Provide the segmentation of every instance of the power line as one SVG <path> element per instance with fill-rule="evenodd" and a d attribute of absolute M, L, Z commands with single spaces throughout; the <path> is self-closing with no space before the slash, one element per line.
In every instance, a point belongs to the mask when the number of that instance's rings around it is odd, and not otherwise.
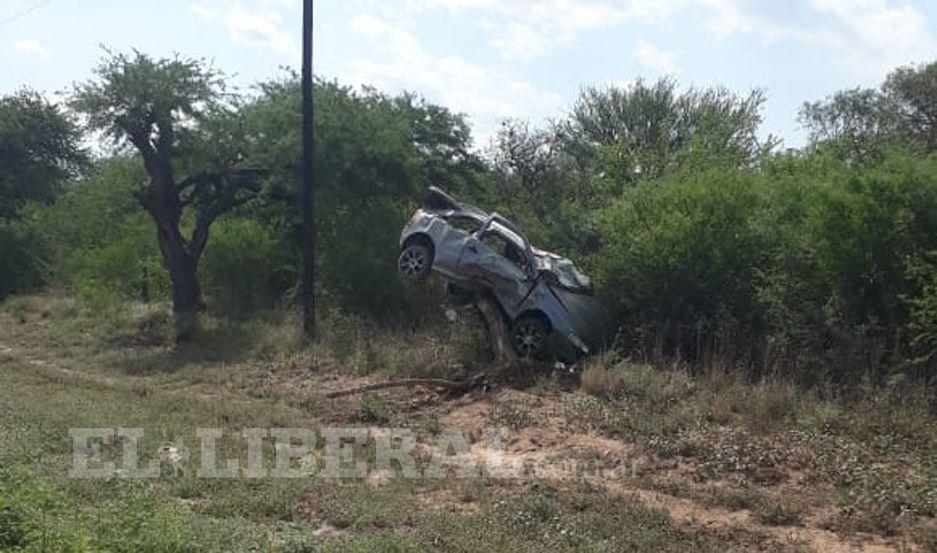
<path fill-rule="evenodd" d="M 18 12 L 15 12 L 6 16 L 0 17 L 0 26 L 10 23 L 17 19 L 35 11 L 52 1 L 53 0 L 38 0 L 26 8 Z"/>

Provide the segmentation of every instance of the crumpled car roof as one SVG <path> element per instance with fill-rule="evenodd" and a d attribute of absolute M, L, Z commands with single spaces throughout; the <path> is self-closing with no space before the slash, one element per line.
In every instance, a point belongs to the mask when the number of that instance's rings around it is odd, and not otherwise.
<path fill-rule="evenodd" d="M 483 223 L 489 218 L 491 214 L 471 204 L 457 200 L 444 191 L 434 186 L 429 186 L 420 194 L 420 202 L 424 209 L 438 214 L 444 217 L 465 216 Z M 547 270 L 557 275 L 559 279 L 558 285 L 571 289 L 591 289 L 591 279 L 576 270 L 575 274 L 562 270 L 562 265 L 567 264 L 575 268 L 573 262 L 567 258 L 555 253 L 531 246 L 531 251 L 540 269 Z M 505 229 L 511 234 L 515 234 L 511 229 Z"/>
<path fill-rule="evenodd" d="M 424 209 L 437 213 L 446 217 L 458 215 L 468 216 L 481 222 L 483 222 L 491 215 L 480 208 L 468 203 L 458 201 L 442 190 L 434 186 L 431 186 L 423 190 L 420 196 L 420 202 Z"/>

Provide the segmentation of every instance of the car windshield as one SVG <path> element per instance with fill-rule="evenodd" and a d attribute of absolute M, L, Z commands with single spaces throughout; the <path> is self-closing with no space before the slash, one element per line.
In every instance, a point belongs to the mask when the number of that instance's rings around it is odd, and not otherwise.
<path fill-rule="evenodd" d="M 539 250 L 534 250 L 540 269 L 549 273 L 552 277 L 552 283 L 573 292 L 585 294 L 591 294 L 592 290 L 592 285 L 591 281 L 571 260 L 552 253 Z"/>
<path fill-rule="evenodd" d="M 560 285 L 568 289 L 576 291 L 591 291 L 592 285 L 591 280 L 577 268 L 571 260 L 567 259 L 560 259 L 553 263 L 552 271 L 557 277 Z"/>

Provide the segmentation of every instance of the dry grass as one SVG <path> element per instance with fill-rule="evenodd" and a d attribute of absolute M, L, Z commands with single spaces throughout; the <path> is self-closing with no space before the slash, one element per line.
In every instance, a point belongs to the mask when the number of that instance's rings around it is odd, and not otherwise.
<path fill-rule="evenodd" d="M 22 468 L 30 473 L 17 481 L 50 487 L 57 501 L 122 524 L 129 535 L 135 523 L 98 511 L 111 495 L 131 519 L 149 505 L 160 511 L 151 515 L 166 524 L 167 548 L 213 539 L 231 549 L 251 543 L 263 550 L 271 537 L 300 551 L 310 534 L 322 530 L 335 550 L 419 550 L 439 536 L 449 536 L 448 546 L 489 550 L 657 550 L 777 548 L 773 537 L 789 532 L 809 536 L 823 523 L 847 540 L 876 540 L 887 545 L 907 540 L 919 547 L 933 547 L 937 492 L 937 418 L 929 409 L 928 394 L 903 381 L 831 398 L 825 390 L 803 390 L 783 381 L 748 382 L 740 371 L 721 369 L 693 375 L 682 367 L 653 367 L 604 356 L 587 361 L 578 392 L 547 375 L 497 379 L 497 383 L 536 382 L 534 386 L 459 400 L 466 413 L 483 404 L 469 424 L 503 426 L 524 438 L 512 446 L 606 462 L 623 451 L 637 455 L 641 479 L 623 485 L 667 493 L 666 513 L 623 500 L 603 487 L 500 482 L 436 482 L 431 494 L 415 484 L 379 486 L 354 482 L 340 489 L 314 482 L 215 482 L 196 479 L 162 480 L 124 497 L 117 481 L 99 489 L 60 477 L 71 456 L 64 427 L 122 424 L 146 426 L 155 440 L 208 422 L 228 428 L 335 425 L 405 425 L 428 437 L 438 434 L 450 406 L 431 393 L 381 392 L 339 402 L 325 402 L 321 391 L 386 377 L 440 375 L 486 368 L 475 337 L 467 327 L 390 330 L 340 315 L 325 316 L 319 341 L 305 344 L 294 313 L 272 313 L 239 322 L 206 315 L 196 343 L 174 347 L 166 306 L 132 306 L 104 317 L 92 316 L 68 298 L 38 297 L 17 300 L 0 311 L 0 361 L 5 379 L 0 398 L 0 465 Z M 470 505 L 442 511 L 424 498 L 469 497 Z M 698 513 L 728 522 L 717 531 L 684 523 Z M 111 539 L 132 539 L 100 528 Z"/>

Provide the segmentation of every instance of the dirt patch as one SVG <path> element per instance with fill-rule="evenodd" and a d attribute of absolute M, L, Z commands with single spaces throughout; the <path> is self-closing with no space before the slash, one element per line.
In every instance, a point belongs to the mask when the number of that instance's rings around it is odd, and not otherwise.
<path fill-rule="evenodd" d="M 767 539 L 758 546 L 802 547 L 832 553 L 855 551 L 892 551 L 914 547 L 902 541 L 864 533 L 841 534 L 824 527 L 822 513 L 813 513 L 809 509 L 789 522 L 782 517 L 757 516 L 751 508 L 723 508 L 676 495 L 646 489 L 647 485 L 639 480 L 639 472 L 653 471 L 656 477 L 668 477 L 672 487 L 692 488 L 697 468 L 691 459 L 660 460 L 648 456 L 635 444 L 575 430 L 556 415 L 561 399 L 540 397 L 514 390 L 506 390 L 483 397 L 473 396 L 449 403 L 447 412 L 439 416 L 440 426 L 460 428 L 466 435 L 480 436 L 493 425 L 492 416 L 501 404 L 524 406 L 534 423 L 526 427 L 502 430 L 500 448 L 493 448 L 489 441 L 480 439 L 471 443 L 470 452 L 474 460 L 490 466 L 530 466 L 539 462 L 554 460 L 579 461 L 578 467 L 593 469 L 576 474 L 524 473 L 524 477 L 549 478 L 555 480 L 584 480 L 594 485 L 603 486 L 610 492 L 634 499 L 650 507 L 666 511 L 677 523 L 715 535 L 726 536 L 743 535 L 751 539 Z M 807 485 L 807 479 L 798 465 L 790 468 L 776 467 L 770 476 L 753 480 L 778 492 L 805 493 L 800 487 Z M 450 493 L 438 490 L 429 496 L 428 503 L 452 503 Z M 780 483 L 785 484 L 780 488 L 772 488 Z"/>
<path fill-rule="evenodd" d="M 477 513 L 479 509 L 477 503 L 468 496 L 450 488 L 444 487 L 432 487 L 417 489 L 414 493 L 419 502 L 428 509 L 444 511 L 463 514 L 472 514 Z"/>

